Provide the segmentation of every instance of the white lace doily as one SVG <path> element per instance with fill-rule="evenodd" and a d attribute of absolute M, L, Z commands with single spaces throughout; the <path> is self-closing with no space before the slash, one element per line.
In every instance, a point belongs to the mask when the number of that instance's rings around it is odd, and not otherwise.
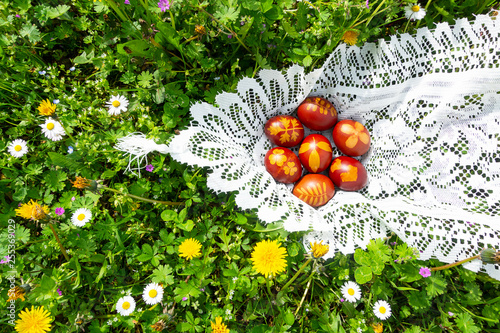
<path fill-rule="evenodd" d="M 332 53 L 322 68 L 308 74 L 298 65 L 284 71 L 262 70 L 256 79 L 244 78 L 239 82 L 236 93 L 222 93 L 217 96 L 215 106 L 199 102 L 191 107 L 192 122 L 189 128 L 183 131 L 168 144 L 172 157 L 181 162 L 210 168 L 207 186 L 218 192 L 236 191 L 236 204 L 243 209 L 254 209 L 264 223 L 283 221 L 287 231 L 311 230 L 303 242 L 322 240 L 330 245 L 330 258 L 337 250 L 346 254 L 354 252 L 357 247 L 365 248 L 371 239 L 385 237 L 392 231 L 408 244 L 420 250 L 420 259 L 436 258 L 448 263 L 474 255 L 487 246 L 500 248 L 500 21 L 483 14 L 471 22 L 462 18 L 453 26 L 439 23 L 434 30 L 420 29 L 413 36 L 406 34 L 361 47 L 341 45 Z M 370 176 L 368 186 L 359 192 L 338 191 L 329 203 L 317 209 L 310 207 L 291 194 L 292 185 L 277 184 L 264 168 L 264 155 L 272 146 L 264 134 L 264 125 L 268 118 L 281 114 L 294 114 L 296 107 L 309 95 L 322 96 L 331 101 L 339 111 L 339 119 L 354 119 L 364 124 L 371 134 L 372 143 L 369 152 L 360 158 Z M 482 270 L 500 281 L 500 266 L 484 265 L 477 259 L 464 266 L 474 271 Z M 331 131 L 324 131 L 325 135 L 331 139 Z M 341 154 L 334 150 L 334 156 Z"/>

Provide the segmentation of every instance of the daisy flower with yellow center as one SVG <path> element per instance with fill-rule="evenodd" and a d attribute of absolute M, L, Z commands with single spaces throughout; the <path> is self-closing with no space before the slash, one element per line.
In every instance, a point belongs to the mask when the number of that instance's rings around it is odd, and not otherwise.
<path fill-rule="evenodd" d="M 121 298 L 120 298 L 117 303 L 116 305 L 116 309 L 119 314 L 123 316 L 127 316 L 129 315 L 135 310 L 136 304 L 135 300 L 130 296 L 125 296 Z"/>
<path fill-rule="evenodd" d="M 375 303 L 375 304 L 373 308 L 373 313 L 374 311 L 375 316 L 381 320 L 385 320 L 389 318 L 391 315 L 391 307 L 386 301 L 380 300 Z"/>
<path fill-rule="evenodd" d="M 164 293 L 163 289 L 159 284 L 155 283 L 149 283 L 145 288 L 142 296 L 145 303 L 149 305 L 153 305 L 158 303 L 161 302 Z"/>
<path fill-rule="evenodd" d="M 46 217 L 49 212 L 49 207 L 47 206 L 43 206 L 37 203 L 36 201 L 30 200 L 30 202 L 25 204 L 22 204 L 21 207 L 17 208 L 16 211 L 16 216 L 19 216 L 26 219 L 31 219 L 37 221 L 42 219 Z"/>
<path fill-rule="evenodd" d="M 355 31 L 351 30 L 349 30 L 345 32 L 341 39 L 342 40 L 347 44 L 351 46 L 356 44 L 358 39 L 359 33 Z"/>
<path fill-rule="evenodd" d="M 254 269 L 259 273 L 263 274 L 266 278 L 270 275 L 275 275 L 285 270 L 287 266 L 286 258 L 287 256 L 286 249 L 280 246 L 280 244 L 277 240 L 273 241 L 265 240 L 256 244 L 253 251 L 251 255 L 251 260 L 252 260 Z"/>
<path fill-rule="evenodd" d="M 40 115 L 49 116 L 50 116 L 55 112 L 56 106 L 57 105 L 53 104 L 48 99 L 43 101 L 42 101 L 39 107 L 38 108 Z"/>
<path fill-rule="evenodd" d="M 352 302 L 353 303 L 361 299 L 361 291 L 359 286 L 355 282 L 349 281 L 348 281 L 341 287 L 341 291 L 343 296 L 348 302 Z"/>
<path fill-rule="evenodd" d="M 24 310 L 19 313 L 19 318 L 16 322 L 15 330 L 20 333 L 44 333 L 50 331 L 51 327 L 50 323 L 51 323 L 50 313 L 48 311 L 44 310 L 43 306 L 35 308 L 36 307 L 32 306 L 31 310 Z"/>
<path fill-rule="evenodd" d="M 66 134 L 61 124 L 57 121 L 49 117 L 45 122 L 45 123 L 39 126 L 43 129 L 42 130 L 43 134 L 49 139 L 53 141 L 57 141 L 61 140 L 64 135 L 66 135 Z"/>
<path fill-rule="evenodd" d="M 324 255 L 328 253 L 329 249 L 329 245 L 323 245 L 322 242 L 324 241 L 320 241 L 320 243 L 317 243 L 315 240 L 314 244 L 310 242 L 311 250 L 313 257 L 316 259 L 323 257 Z"/>
<path fill-rule="evenodd" d="M 9 145 L 8 150 L 11 155 L 17 158 L 19 158 L 25 155 L 28 151 L 27 142 L 24 140 L 20 139 L 16 139 Z"/>
<path fill-rule="evenodd" d="M 229 333 L 230 331 L 224 323 L 222 323 L 222 318 L 220 317 L 216 317 L 215 320 L 215 322 L 211 322 L 211 326 L 212 330 L 213 333 Z"/>
<path fill-rule="evenodd" d="M 83 227 L 86 223 L 90 221 L 92 217 L 92 214 L 90 210 L 86 208 L 78 208 L 73 214 L 71 220 L 74 225 L 79 227 Z"/>
<path fill-rule="evenodd" d="M 115 95 L 117 96 L 111 96 L 110 100 L 106 103 L 106 107 L 108 107 L 108 113 L 111 115 L 117 115 L 125 111 L 127 111 L 127 108 L 129 103 L 125 96 L 119 95 Z"/>
<path fill-rule="evenodd" d="M 416 4 L 408 4 L 405 8 L 405 17 L 410 20 L 420 20 L 424 18 L 426 14 L 426 12 L 424 8 L 422 8 L 418 3 Z"/>
<path fill-rule="evenodd" d="M 192 259 L 192 258 L 200 256 L 201 254 L 200 249 L 201 251 L 201 243 L 197 240 L 193 238 L 192 238 L 184 240 L 180 245 L 179 248 L 179 256 L 184 257 L 187 259 Z"/>

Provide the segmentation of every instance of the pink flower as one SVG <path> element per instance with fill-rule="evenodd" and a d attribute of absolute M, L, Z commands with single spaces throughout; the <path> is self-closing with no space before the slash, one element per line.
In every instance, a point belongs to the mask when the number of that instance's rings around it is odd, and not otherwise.
<path fill-rule="evenodd" d="M 164 11 L 169 10 L 170 6 L 170 2 L 167 0 L 160 0 L 158 3 L 158 7 L 160 8 L 162 12 L 166 12 Z"/>
<path fill-rule="evenodd" d="M 77 199 L 73 196 L 71 199 L 71 201 L 75 201 Z"/>
<path fill-rule="evenodd" d="M 62 293 L 60 289 L 58 287 L 57 292 L 59 295 L 60 296 L 62 296 Z"/>
<path fill-rule="evenodd" d="M 147 165 L 145 169 L 147 170 L 145 171 L 152 172 L 154 170 L 154 166 L 152 164 L 148 164 L 150 165 Z"/>
<path fill-rule="evenodd" d="M 59 215 L 63 215 L 65 211 L 64 208 L 60 207 L 57 207 L 55 210 L 55 214 Z"/>
<path fill-rule="evenodd" d="M 8 255 L 4 256 L 5 260 L 3 258 L 0 262 L 0 264 L 9 263 L 10 261 L 10 257 L 11 256 Z"/>
<path fill-rule="evenodd" d="M 16 18 L 20 18 L 21 16 L 18 14 L 15 15 Z"/>
<path fill-rule="evenodd" d="M 431 272 L 429 268 L 425 267 L 421 267 L 419 273 L 422 277 L 426 278 L 430 276 L 431 276 Z"/>
<path fill-rule="evenodd" d="M 130 1 L 129 0 L 125 0 L 124 3 L 124 4 L 129 5 L 130 3 Z"/>

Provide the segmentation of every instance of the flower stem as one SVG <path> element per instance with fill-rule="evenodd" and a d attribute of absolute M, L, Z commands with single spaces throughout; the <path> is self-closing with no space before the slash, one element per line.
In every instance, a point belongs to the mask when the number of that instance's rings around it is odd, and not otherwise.
<path fill-rule="evenodd" d="M 473 256 L 457 262 L 441 266 L 431 268 L 431 271 L 437 271 L 446 269 L 451 268 L 456 266 L 461 265 L 467 262 L 471 261 L 475 259 L 478 259 L 482 256 L 479 254 L 474 256 Z"/>
<path fill-rule="evenodd" d="M 290 285 L 299 275 L 312 260 L 313 259 L 308 259 L 299 269 L 295 274 L 285 285 L 285 286 L 280 290 L 284 292 Z"/>
<path fill-rule="evenodd" d="M 270 287 L 270 280 L 269 276 L 267 277 L 266 278 L 266 284 L 268 293 L 271 298 L 272 296 L 272 295 Z"/>
<path fill-rule="evenodd" d="M 70 259 L 67 253 L 58 236 L 52 224 L 50 223 L 49 222 L 49 227 L 50 227 L 53 233 L 60 248 L 62 253 L 67 261 L 68 261 L 69 263 Z"/>
<path fill-rule="evenodd" d="M 171 205 L 176 205 L 181 206 L 179 205 L 184 205 L 184 202 L 183 202 L 162 201 L 150 199 L 142 197 L 127 193 L 123 193 L 118 190 L 104 186 L 100 186 L 99 189 L 109 190 L 118 194 L 124 195 L 129 197 L 135 199 L 146 202 L 158 204 Z"/>

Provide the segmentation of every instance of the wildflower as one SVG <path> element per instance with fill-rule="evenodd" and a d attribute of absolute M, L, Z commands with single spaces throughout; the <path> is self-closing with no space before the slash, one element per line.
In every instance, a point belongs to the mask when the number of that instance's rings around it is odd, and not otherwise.
<path fill-rule="evenodd" d="M 186 297 L 184 297 L 183 296 L 182 301 L 186 301 L 189 299 Z"/>
<path fill-rule="evenodd" d="M 61 140 L 64 135 L 66 134 L 62 126 L 59 122 L 54 120 L 50 117 L 45 121 L 45 123 L 39 126 L 42 128 L 42 131 L 47 138 L 53 141 L 57 141 Z"/>
<path fill-rule="evenodd" d="M 73 66 L 69 69 L 71 71 L 75 71 L 77 69 Z"/>
<path fill-rule="evenodd" d="M 25 297 L 26 291 L 24 288 L 17 286 L 16 285 L 13 289 L 9 289 L 8 294 L 9 298 L 8 298 L 7 302 L 14 301 L 18 299 L 20 299 L 23 301 L 25 301 Z"/>
<path fill-rule="evenodd" d="M 72 154 L 74 152 L 74 148 L 72 146 L 68 146 L 67 152 L 68 154 Z"/>
<path fill-rule="evenodd" d="M 160 0 L 158 3 L 158 7 L 160 8 L 162 12 L 166 12 L 165 11 L 170 9 L 170 2 L 167 0 Z"/>
<path fill-rule="evenodd" d="M 179 254 L 181 257 L 185 257 L 187 259 L 191 259 L 195 257 L 197 257 L 201 255 L 200 248 L 201 250 L 201 243 L 197 240 L 193 238 L 191 238 L 183 241 L 179 247 Z"/>
<path fill-rule="evenodd" d="M 423 8 L 417 3 L 418 4 L 411 5 L 413 4 L 408 4 L 405 8 L 405 17 L 410 20 L 420 20 L 425 17 L 426 13 L 425 9 Z"/>
<path fill-rule="evenodd" d="M 114 96 L 112 95 L 109 101 L 105 104 L 108 109 L 108 113 L 111 115 L 117 115 L 121 113 L 122 112 L 126 111 L 129 103 L 125 96 L 119 95 Z"/>
<path fill-rule="evenodd" d="M 366 8 L 369 8 L 369 0 L 366 0 Z"/>
<path fill-rule="evenodd" d="M 347 301 L 353 303 L 361 299 L 361 291 L 359 285 L 354 282 L 350 281 L 347 281 L 341 288 L 341 290 L 342 294 Z"/>
<path fill-rule="evenodd" d="M 15 15 L 16 18 L 20 18 L 21 16 L 18 14 Z"/>
<path fill-rule="evenodd" d="M 372 323 L 371 326 L 375 332 L 376 333 L 382 333 L 383 331 L 383 323 L 381 322 L 377 323 Z"/>
<path fill-rule="evenodd" d="M 56 103 L 52 104 L 48 99 L 42 101 L 38 108 L 40 115 L 49 116 L 51 116 L 55 111 L 56 107 Z"/>
<path fill-rule="evenodd" d="M 420 268 L 419 273 L 422 277 L 426 278 L 430 276 L 431 276 L 431 272 L 429 268 L 425 267 L 421 267 L 423 268 Z"/>
<path fill-rule="evenodd" d="M 215 322 L 216 323 L 212 322 L 211 323 L 212 332 L 217 333 L 229 333 L 229 330 L 226 325 L 222 323 L 222 319 L 221 317 L 217 317 L 215 318 Z"/>
<path fill-rule="evenodd" d="M 355 45 L 357 42 L 359 34 L 358 32 L 351 30 L 349 30 L 345 32 L 341 39 L 342 40 L 347 44 L 350 45 Z"/>
<path fill-rule="evenodd" d="M 130 1 L 129 0 L 125 0 L 124 3 L 124 4 L 129 5 L 130 3 Z"/>
<path fill-rule="evenodd" d="M 287 256 L 285 248 L 281 247 L 277 240 L 273 241 L 265 240 L 256 244 L 252 253 L 253 266 L 256 271 L 262 274 L 267 277 L 272 274 L 274 275 L 283 271 L 286 269 L 286 261 L 285 257 Z"/>
<path fill-rule="evenodd" d="M 206 30 L 204 26 L 200 25 L 196 25 L 195 28 L 195 33 L 197 33 L 199 35 L 204 35 L 206 32 Z"/>
<path fill-rule="evenodd" d="M 136 304 L 134 299 L 130 296 L 125 296 L 121 298 L 120 298 L 117 303 L 116 305 L 116 309 L 119 314 L 123 316 L 127 316 L 131 314 L 135 309 Z"/>
<path fill-rule="evenodd" d="M 16 216 L 18 216 L 22 217 L 26 219 L 32 219 L 36 221 L 40 220 L 46 217 L 46 216 L 49 212 L 49 207 L 47 206 L 43 206 L 37 203 L 36 201 L 30 200 L 30 202 L 26 204 L 22 204 L 21 207 L 17 208 L 16 211 Z"/>
<path fill-rule="evenodd" d="M 324 245 L 323 246 L 322 241 L 318 244 L 315 240 L 314 244 L 310 243 L 312 253 L 314 258 L 317 259 L 323 257 L 329 250 L 329 245 Z"/>
<path fill-rule="evenodd" d="M 8 255 L 4 256 L 4 259 L 0 260 L 0 264 L 2 264 L 9 263 L 10 261 L 10 257 L 11 256 Z"/>
<path fill-rule="evenodd" d="M 454 316 L 454 313 L 452 312 L 448 312 L 449 317 L 450 316 Z"/>
<path fill-rule="evenodd" d="M 375 303 L 373 309 L 375 316 L 381 320 L 385 320 L 389 318 L 391 315 L 391 307 L 386 301 L 380 300 Z"/>
<path fill-rule="evenodd" d="M 82 227 L 88 222 L 89 222 L 92 217 L 92 214 L 90 210 L 86 208 L 79 208 L 73 213 L 72 218 L 71 217 L 72 222 L 75 226 Z"/>
<path fill-rule="evenodd" d="M 31 310 L 24 310 L 20 312 L 19 317 L 20 319 L 16 321 L 15 331 L 22 333 L 42 333 L 50 331 L 51 327 L 50 322 L 51 322 L 50 315 L 48 311 L 44 310 L 43 306 L 39 308 L 39 307 L 36 308 L 32 306 Z"/>
<path fill-rule="evenodd" d="M 57 292 L 59 295 L 60 296 L 62 296 L 62 292 L 58 287 Z"/>
<path fill-rule="evenodd" d="M 159 332 L 163 331 L 166 327 L 166 323 L 162 320 L 160 320 L 154 324 L 150 326 L 153 330 Z"/>
<path fill-rule="evenodd" d="M 163 289 L 159 284 L 155 283 L 149 283 L 145 288 L 142 296 L 145 303 L 149 305 L 153 305 L 158 303 L 162 300 L 163 294 L 164 293 Z"/>
<path fill-rule="evenodd" d="M 154 170 L 154 166 L 151 164 L 150 164 L 145 167 L 146 171 L 151 172 Z"/>
<path fill-rule="evenodd" d="M 77 176 L 76 177 L 74 182 L 70 180 L 70 181 L 73 185 L 73 187 L 80 189 L 84 189 L 90 187 L 92 182 L 92 181 L 83 177 Z"/>
<path fill-rule="evenodd" d="M 45 75 L 46 73 L 46 71 L 42 70 L 38 72 L 40 75 Z"/>
<path fill-rule="evenodd" d="M 496 251 L 496 250 L 491 248 L 487 248 L 487 249 L 482 250 L 480 254 L 481 255 L 481 259 L 483 263 L 490 264 L 500 264 L 500 251 Z"/>
<path fill-rule="evenodd" d="M 60 207 L 57 207 L 55 210 L 55 214 L 58 215 L 63 215 L 65 211 L 64 208 Z"/>
<path fill-rule="evenodd" d="M 340 298 L 340 302 L 342 303 L 346 300 L 344 298 Z"/>
<path fill-rule="evenodd" d="M 53 102 L 53 104 L 59 104 L 60 102 L 60 100 L 58 99 L 54 99 Z"/>
<path fill-rule="evenodd" d="M 8 148 L 9 153 L 14 157 L 19 158 L 25 155 L 28 151 L 27 143 L 25 140 L 21 139 L 15 139 Z"/>

